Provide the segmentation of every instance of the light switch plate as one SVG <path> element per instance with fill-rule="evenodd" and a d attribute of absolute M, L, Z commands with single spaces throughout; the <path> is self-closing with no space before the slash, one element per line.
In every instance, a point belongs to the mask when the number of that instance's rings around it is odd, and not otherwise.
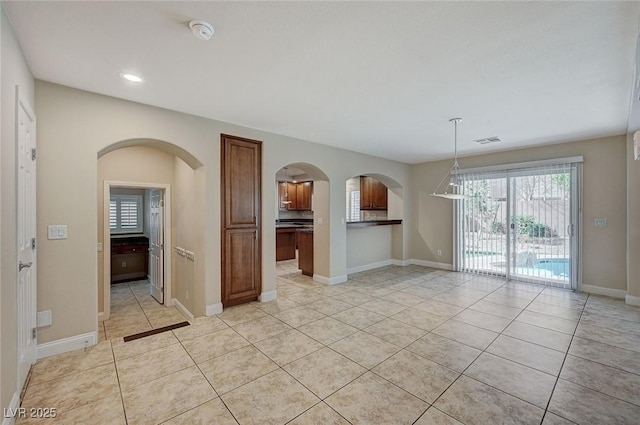
<path fill-rule="evenodd" d="M 37 316 L 36 320 L 37 326 L 38 328 L 42 327 L 49 326 L 52 324 L 52 312 L 51 310 L 47 310 L 45 311 L 37 312 Z"/>
<path fill-rule="evenodd" d="M 51 240 L 67 239 L 67 225 L 52 225 L 48 226 L 48 239 Z"/>
<path fill-rule="evenodd" d="M 595 220 L 594 218 L 594 223 L 595 227 L 601 227 L 599 228 L 605 227 L 607 226 L 607 222 L 606 218 L 596 218 Z"/>

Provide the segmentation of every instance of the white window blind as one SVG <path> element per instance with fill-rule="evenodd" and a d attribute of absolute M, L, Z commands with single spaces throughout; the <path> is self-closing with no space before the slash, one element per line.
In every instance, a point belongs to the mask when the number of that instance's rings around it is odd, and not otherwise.
<path fill-rule="evenodd" d="M 143 230 L 143 197 L 138 195 L 112 195 L 110 198 L 110 204 L 109 208 L 110 214 L 109 221 L 111 233 L 141 233 Z"/>
<path fill-rule="evenodd" d="M 347 221 L 360 221 L 360 191 L 353 191 L 347 192 L 347 196 L 346 203 L 347 209 L 346 213 Z"/>

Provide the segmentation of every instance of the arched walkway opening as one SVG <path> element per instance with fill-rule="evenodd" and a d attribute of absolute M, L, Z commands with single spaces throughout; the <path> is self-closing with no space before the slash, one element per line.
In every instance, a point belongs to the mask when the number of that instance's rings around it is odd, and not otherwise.
<path fill-rule="evenodd" d="M 97 219 L 99 255 L 98 262 L 98 317 L 102 324 L 99 329 L 107 339 L 141 332 L 205 314 L 205 285 L 203 256 L 204 242 L 201 230 L 204 226 L 205 172 L 202 162 L 183 148 L 166 141 L 140 138 L 124 140 L 111 144 L 98 152 Z M 134 303 L 139 304 L 145 317 L 133 312 L 125 319 L 111 320 L 114 312 L 132 310 Z"/>

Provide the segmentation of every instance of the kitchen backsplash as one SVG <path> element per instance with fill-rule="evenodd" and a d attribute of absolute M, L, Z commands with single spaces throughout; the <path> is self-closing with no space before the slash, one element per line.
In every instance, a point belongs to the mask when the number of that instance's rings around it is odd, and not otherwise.
<path fill-rule="evenodd" d="M 313 211 L 279 211 L 278 215 L 278 219 L 313 219 L 314 217 Z"/>
<path fill-rule="evenodd" d="M 377 220 L 386 220 L 388 217 L 387 211 L 377 211 L 361 210 L 360 213 L 360 218 L 362 221 Z"/>

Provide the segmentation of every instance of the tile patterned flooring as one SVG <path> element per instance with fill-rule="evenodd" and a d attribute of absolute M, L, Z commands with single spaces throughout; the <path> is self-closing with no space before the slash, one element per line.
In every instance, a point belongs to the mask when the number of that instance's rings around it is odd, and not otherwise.
<path fill-rule="evenodd" d="M 175 307 L 166 307 L 155 300 L 150 294 L 149 280 L 141 280 L 132 282 L 115 284 L 111 286 L 111 316 L 109 320 L 99 322 L 98 336 L 100 342 L 138 333 L 165 326 L 187 320 Z"/>
<path fill-rule="evenodd" d="M 349 283 L 327 287 L 297 273 L 295 261 L 278 264 L 278 300 L 266 303 L 253 303 L 227 309 L 218 316 L 194 319 L 190 326 L 126 343 L 119 336 L 129 330 L 134 308 L 121 299 L 128 318 L 103 327 L 107 339 L 87 350 L 68 353 L 37 361 L 22 407 L 57 407 L 59 417 L 40 422 L 72 424 L 417 424 L 640 424 L 640 309 L 614 299 L 460 273 L 452 273 L 415 266 L 382 268 L 349 276 Z M 160 314 L 138 301 L 150 327 L 164 323 Z M 132 284 L 129 288 L 135 295 L 139 285 Z"/>

